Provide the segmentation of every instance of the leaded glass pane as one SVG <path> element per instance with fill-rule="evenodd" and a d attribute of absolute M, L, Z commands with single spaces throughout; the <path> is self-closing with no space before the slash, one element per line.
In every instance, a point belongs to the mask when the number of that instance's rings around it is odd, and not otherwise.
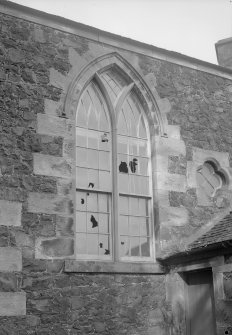
<path fill-rule="evenodd" d="M 127 235 L 128 237 L 129 233 L 129 225 L 128 216 L 121 215 L 119 221 L 119 234 L 122 235 Z"/>
<path fill-rule="evenodd" d="M 85 168 L 83 168 L 77 167 L 76 170 L 76 183 L 77 187 L 84 188 L 88 187 L 88 178 L 87 171 L 89 171 Z"/>
<path fill-rule="evenodd" d="M 141 256 L 144 257 L 150 257 L 150 239 L 147 237 L 143 237 L 145 238 L 140 238 L 141 248 Z"/>
<path fill-rule="evenodd" d="M 76 165 L 80 167 L 87 167 L 87 149 L 85 148 L 80 147 L 76 147 Z"/>
<path fill-rule="evenodd" d="M 87 130 L 82 128 L 76 128 L 76 145 L 80 147 L 87 147 Z"/>
<path fill-rule="evenodd" d="M 82 232 L 82 233 L 86 232 L 86 212 L 81 212 L 77 211 L 76 215 L 77 225 L 77 230 L 78 232 Z"/>
<path fill-rule="evenodd" d="M 76 240 L 77 253 L 80 254 L 86 254 L 87 248 L 87 238 L 86 234 L 83 234 L 77 233 Z"/>
<path fill-rule="evenodd" d="M 130 236 L 139 236 L 140 234 L 140 217 L 130 216 L 129 221 L 129 226 Z"/>
<path fill-rule="evenodd" d="M 105 170 L 110 171 L 110 153 L 108 152 L 103 151 L 99 151 L 99 169 L 101 170 Z"/>
<path fill-rule="evenodd" d="M 127 197 L 119 197 L 119 212 L 122 214 L 128 214 L 129 212 L 129 198 Z"/>
<path fill-rule="evenodd" d="M 98 253 L 99 247 L 98 239 L 98 235 L 96 234 L 88 234 L 87 237 L 87 246 L 88 254 L 91 255 L 96 255 L 97 257 Z"/>
<path fill-rule="evenodd" d="M 109 234 L 109 215 L 107 214 L 101 214 L 103 213 L 99 214 L 99 233 Z"/>
<path fill-rule="evenodd" d="M 110 172 L 106 171 L 101 171 L 100 169 L 99 174 L 99 188 L 104 191 L 110 191 L 111 189 L 111 176 Z"/>
<path fill-rule="evenodd" d="M 99 161 L 98 155 L 99 157 L 99 152 L 98 150 L 94 150 L 88 149 L 87 156 L 87 167 L 91 167 L 93 169 L 98 169 L 99 164 L 98 159 Z"/>
<path fill-rule="evenodd" d="M 131 237 L 130 240 L 130 248 L 131 256 L 140 256 L 140 241 L 139 237 Z"/>
<path fill-rule="evenodd" d="M 140 219 L 140 236 L 148 236 L 150 235 L 149 222 L 148 218 L 142 217 Z"/>
<path fill-rule="evenodd" d="M 98 197 L 97 193 L 89 192 L 87 195 L 87 211 L 92 212 L 98 212 L 98 208 L 97 195 Z"/>
<path fill-rule="evenodd" d="M 106 212 L 105 213 L 109 212 L 109 208 L 108 203 L 107 195 L 103 194 L 98 194 L 98 200 L 99 212 L 104 212 L 102 213 Z"/>
<path fill-rule="evenodd" d="M 101 134 L 100 132 L 93 130 L 88 130 L 88 148 L 94 149 L 98 149 L 99 138 Z"/>

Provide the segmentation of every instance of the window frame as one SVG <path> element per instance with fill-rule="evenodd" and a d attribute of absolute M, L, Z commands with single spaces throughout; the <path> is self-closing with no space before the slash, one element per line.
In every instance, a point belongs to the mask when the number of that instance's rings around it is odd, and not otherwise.
<path fill-rule="evenodd" d="M 106 87 L 103 81 L 98 73 L 95 73 L 93 77 L 87 82 L 80 95 L 77 107 L 78 108 L 80 100 L 86 89 L 91 82 L 95 82 L 97 87 L 104 99 L 107 106 L 107 108 L 111 131 L 111 164 L 112 192 L 105 192 L 111 194 L 111 220 L 110 224 L 111 228 L 111 246 L 112 250 L 111 259 L 95 258 L 95 255 L 87 255 L 84 258 L 80 257 L 76 251 L 76 242 L 75 245 L 75 260 L 80 261 L 106 262 L 139 263 L 154 263 L 155 259 L 155 236 L 153 200 L 152 160 L 151 153 L 151 135 L 148 120 L 144 108 L 140 111 L 143 115 L 148 141 L 147 140 L 148 148 L 148 172 L 150 196 L 144 195 L 125 193 L 119 192 L 118 187 L 118 170 L 117 129 L 118 119 L 124 102 L 135 86 L 135 82 L 132 82 L 123 88 L 113 104 Z M 120 258 L 119 253 L 119 208 L 118 204 L 120 195 L 129 197 L 144 198 L 148 200 L 151 215 L 150 216 L 150 228 L 151 230 L 149 247 L 150 253 L 150 257 L 136 257 L 131 256 Z M 75 200 L 76 198 L 76 192 L 78 189 L 76 183 L 76 177 L 75 180 Z M 76 218 L 76 200 L 75 203 L 75 225 L 77 225 Z M 101 191 L 97 190 L 95 192 L 101 193 Z M 75 163 L 76 161 L 76 151 L 75 153 Z M 75 135 L 76 133 L 76 125 L 75 127 Z M 136 95 L 139 101 L 140 100 L 138 96 Z M 76 239 L 76 233 L 75 235 L 75 241 Z"/>

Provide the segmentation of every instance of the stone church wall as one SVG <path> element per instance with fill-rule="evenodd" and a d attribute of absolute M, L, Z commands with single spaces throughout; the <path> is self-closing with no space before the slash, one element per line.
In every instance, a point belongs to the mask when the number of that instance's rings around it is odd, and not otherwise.
<path fill-rule="evenodd" d="M 231 106 L 232 102 L 232 82 L 229 76 L 215 74 L 147 56 L 93 41 L 76 35 L 0 13 L 0 206 L 0 334 L 90 334 L 167 335 L 171 333 L 173 322 L 165 291 L 165 270 L 159 270 L 155 273 L 87 273 L 65 272 L 65 259 L 72 259 L 74 255 L 74 231 L 72 165 L 74 143 L 74 120 L 65 113 L 64 107 L 69 86 L 83 67 L 102 55 L 115 52 L 128 61 L 146 82 L 153 93 L 163 118 L 166 122 L 162 136 L 154 134 L 156 140 L 153 147 L 156 166 L 153 176 L 156 187 L 154 204 L 156 213 L 157 254 L 160 258 L 167 247 L 176 249 L 181 248 L 182 239 L 190 236 L 216 215 L 228 209 L 231 203 L 230 183 L 225 190 L 219 190 L 207 205 L 202 205 L 195 176 L 197 167 L 207 159 L 212 158 L 219 162 L 218 170 L 223 169 L 230 179 L 232 156 L 231 138 L 232 122 Z"/>

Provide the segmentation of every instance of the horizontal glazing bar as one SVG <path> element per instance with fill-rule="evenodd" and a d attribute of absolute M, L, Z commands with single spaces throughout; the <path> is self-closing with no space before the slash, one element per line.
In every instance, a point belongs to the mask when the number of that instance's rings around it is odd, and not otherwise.
<path fill-rule="evenodd" d="M 119 193 L 120 196 L 125 197 L 134 197 L 139 198 L 152 199 L 152 197 L 148 195 L 144 195 L 132 193 Z"/>
<path fill-rule="evenodd" d="M 76 191 L 80 191 L 88 193 L 98 193 L 111 195 L 112 193 L 113 192 L 98 190 L 100 189 L 91 189 L 93 188 L 89 189 L 81 188 L 76 188 Z"/>

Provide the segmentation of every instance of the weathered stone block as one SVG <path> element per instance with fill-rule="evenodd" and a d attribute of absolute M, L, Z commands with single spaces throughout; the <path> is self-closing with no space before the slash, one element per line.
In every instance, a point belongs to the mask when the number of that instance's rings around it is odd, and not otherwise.
<path fill-rule="evenodd" d="M 35 153 L 33 154 L 34 162 L 33 160 L 34 169 L 34 173 L 40 175 L 50 176 L 54 177 L 71 178 L 72 174 L 72 167 L 70 162 L 63 158 L 54 156 L 39 154 L 40 153 Z"/>
<path fill-rule="evenodd" d="M 59 195 L 46 193 L 37 193 L 31 192 L 33 193 L 29 193 L 28 202 L 28 211 L 34 213 L 60 214 L 65 216 L 71 214 L 72 214 L 73 209 L 72 208 L 72 203 L 69 197 L 67 197 Z"/>
<path fill-rule="evenodd" d="M 26 315 L 26 293 L 24 292 L 0 292 L 0 316 L 15 316 Z"/>
<path fill-rule="evenodd" d="M 57 216 L 56 223 L 56 227 L 57 235 L 60 236 L 73 236 L 74 234 L 74 221 L 72 217 L 65 217 Z"/>
<path fill-rule="evenodd" d="M 11 226 L 20 226 L 21 224 L 21 217 L 22 203 L 14 201 L 0 200 L 0 225 Z"/>
<path fill-rule="evenodd" d="M 21 49 L 10 48 L 8 53 L 9 57 L 10 60 L 14 63 L 20 63 L 25 61 L 25 57 L 23 51 L 19 50 Z"/>
<path fill-rule="evenodd" d="M 184 141 L 182 140 L 172 138 L 156 137 L 156 142 L 155 140 L 156 148 L 156 154 L 166 156 L 172 155 L 175 156 L 179 156 L 181 153 L 184 157 L 186 154 L 186 147 Z"/>
<path fill-rule="evenodd" d="M 21 250 L 13 247 L 1 247 L 0 250 L 0 272 L 6 272 L 21 271 L 22 269 L 22 255 Z"/>
<path fill-rule="evenodd" d="M 48 116 L 59 117 L 62 113 L 62 109 L 59 102 L 48 99 L 45 99 L 44 104 L 45 102 L 45 114 L 50 115 Z"/>
<path fill-rule="evenodd" d="M 37 132 L 40 134 L 48 135 L 53 136 L 59 136 L 67 138 L 74 138 L 75 132 L 75 126 L 74 122 L 68 119 L 52 116 L 45 114 L 38 113 L 37 116 Z"/>
<path fill-rule="evenodd" d="M 154 176 L 156 179 L 156 186 L 155 186 L 157 189 L 173 191 L 185 192 L 186 190 L 186 178 L 184 175 L 172 174 L 167 173 L 157 172 L 155 176 Z"/>
<path fill-rule="evenodd" d="M 63 89 L 67 88 L 67 87 L 69 83 L 69 78 L 63 75 L 58 71 L 52 68 L 51 70 L 50 68 L 50 84 L 56 87 Z"/>
<path fill-rule="evenodd" d="M 74 239 L 68 238 L 53 238 L 51 239 L 38 239 L 36 243 L 36 258 L 44 259 L 49 258 L 62 258 L 69 257 L 74 255 Z"/>
<path fill-rule="evenodd" d="M 15 274 L 16 273 L 0 273 L 0 292 L 4 292 L 17 291 L 18 289 L 18 279 Z"/>

